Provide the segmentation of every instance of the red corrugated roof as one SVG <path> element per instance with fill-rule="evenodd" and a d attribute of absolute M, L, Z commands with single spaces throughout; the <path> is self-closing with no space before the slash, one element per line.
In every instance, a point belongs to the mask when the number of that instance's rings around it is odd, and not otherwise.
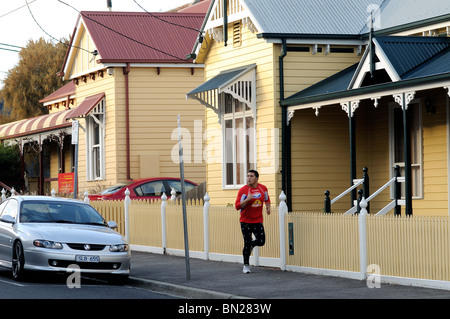
<path fill-rule="evenodd" d="M 206 13 L 211 3 L 211 0 L 204 0 L 200 2 L 189 6 L 178 11 L 178 12 L 183 13 Z"/>
<path fill-rule="evenodd" d="M 187 63 L 185 56 L 190 53 L 200 32 L 191 29 L 200 30 L 205 14 L 171 13 L 163 13 L 103 12 L 82 12 L 82 19 L 92 38 L 101 57 L 101 63 L 125 62 L 156 63 Z M 176 26 L 181 25 L 188 28 Z"/>
<path fill-rule="evenodd" d="M 73 112 L 68 115 L 67 118 L 72 118 L 83 117 L 87 116 L 98 103 L 105 97 L 105 93 L 103 91 L 102 93 L 96 94 L 92 96 L 86 97 L 82 103 L 77 107 L 73 109 Z"/>
<path fill-rule="evenodd" d="M 66 98 L 71 95 L 75 94 L 75 84 L 71 81 L 46 97 L 45 98 L 40 100 L 39 102 L 42 103 L 48 102 L 56 100 L 63 98 Z"/>

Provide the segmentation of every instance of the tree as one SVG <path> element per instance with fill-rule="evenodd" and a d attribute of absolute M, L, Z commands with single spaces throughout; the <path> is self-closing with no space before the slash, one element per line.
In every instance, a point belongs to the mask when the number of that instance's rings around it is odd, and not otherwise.
<path fill-rule="evenodd" d="M 17 120 L 37 116 L 48 113 L 47 109 L 38 102 L 64 85 L 63 81 L 57 75 L 63 63 L 67 49 L 66 45 L 61 42 L 68 42 L 63 39 L 60 43 L 54 44 L 50 41 L 47 42 L 43 37 L 36 41 L 29 40 L 25 48 L 21 49 L 19 53 L 19 63 L 9 71 L 7 76 L 4 82 L 4 86 L 0 93 L 12 110 L 11 114 L 12 120 Z"/>
<path fill-rule="evenodd" d="M 0 143 L 0 167 L 4 168 L 0 170 L 0 181 L 7 183 L 15 182 L 19 182 L 20 170 L 20 155 L 17 147 L 11 147 L 5 146 Z M 15 185 L 7 185 L 10 186 L 17 186 Z"/>

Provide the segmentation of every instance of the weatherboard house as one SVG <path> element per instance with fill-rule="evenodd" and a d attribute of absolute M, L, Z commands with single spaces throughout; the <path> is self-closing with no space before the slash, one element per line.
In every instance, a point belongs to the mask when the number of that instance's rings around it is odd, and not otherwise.
<path fill-rule="evenodd" d="M 273 1 L 253 0 L 213 1 L 202 28 L 204 39 L 197 42 L 191 53 L 196 63 L 205 64 L 205 82 L 187 93 L 187 98 L 195 100 L 206 108 L 206 147 L 207 151 L 206 178 L 212 205 L 223 205 L 233 202 L 237 189 L 246 182 L 246 171 L 252 167 L 260 171 L 260 182 L 268 186 L 271 197 L 276 200 L 282 191 L 286 194 L 289 211 L 322 211 L 345 212 L 354 207 L 359 191 L 357 186 L 344 196 L 338 196 L 368 176 L 363 195 L 370 200 L 369 210 L 373 214 L 394 207 L 389 203 L 402 204 L 400 213 L 413 214 L 447 215 L 449 211 L 450 183 L 449 167 L 450 133 L 449 89 L 450 83 L 450 2 L 442 0 L 404 2 L 396 0 L 283 0 Z M 325 192 L 331 199 L 331 207 L 324 207 Z M 393 191 L 398 184 L 402 193 Z"/>
<path fill-rule="evenodd" d="M 49 114 L 35 118 L 18 121 L 0 126 L 0 139 L 6 143 L 19 145 L 23 158 L 30 154 L 34 157 L 34 175 L 30 173 L 29 191 L 48 195 L 53 188 L 57 193 L 62 173 L 72 173 L 77 168 L 78 194 L 97 191 L 104 187 L 126 182 L 132 179 L 148 177 L 179 177 L 178 136 L 178 115 L 185 149 L 203 144 L 202 136 L 193 132 L 203 133 L 205 110 L 194 101 L 186 100 L 185 94 L 203 82 L 204 77 L 203 66 L 186 59 L 198 36 L 205 14 L 204 3 L 186 8 L 184 12 L 169 13 L 127 12 L 81 12 L 73 33 L 70 44 L 60 75 L 68 84 L 40 101 L 49 108 Z M 205 162 L 196 160 L 186 151 L 184 170 L 186 179 L 201 183 L 205 180 Z M 74 121 L 78 121 L 78 135 L 73 129 Z M 77 136 L 77 144 L 72 144 Z"/>

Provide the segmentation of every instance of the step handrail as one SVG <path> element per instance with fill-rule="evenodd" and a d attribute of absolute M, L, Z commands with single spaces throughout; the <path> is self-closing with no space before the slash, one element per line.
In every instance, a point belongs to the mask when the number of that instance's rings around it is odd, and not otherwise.
<path fill-rule="evenodd" d="M 358 186 L 363 185 L 364 190 L 359 190 L 367 194 L 369 193 L 369 183 L 368 168 L 364 166 L 363 170 L 364 174 L 362 179 L 353 179 L 353 185 L 337 196 L 332 200 L 330 198 L 330 191 L 325 191 L 324 210 L 325 213 L 331 213 L 331 205 L 333 204 L 346 195 L 355 190 Z M 358 203 L 359 202 L 355 201 L 356 203 L 357 204 L 353 203 L 353 208 L 352 206 L 351 210 L 358 210 Z"/>
<path fill-rule="evenodd" d="M 340 199 L 351 192 L 353 190 L 360 185 L 363 184 L 364 180 L 365 179 L 357 179 L 353 180 L 353 186 L 352 186 L 343 192 L 340 195 L 336 196 L 332 201 L 331 199 L 331 204 L 333 204 Z"/>
<path fill-rule="evenodd" d="M 8 186 L 7 185 L 0 181 L 0 187 L 1 187 L 7 190 L 7 191 L 11 191 L 12 188 Z"/>

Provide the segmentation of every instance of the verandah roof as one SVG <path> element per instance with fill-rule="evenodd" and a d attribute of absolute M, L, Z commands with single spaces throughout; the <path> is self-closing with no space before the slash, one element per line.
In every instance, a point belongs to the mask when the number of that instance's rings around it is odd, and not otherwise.
<path fill-rule="evenodd" d="M 384 91 L 416 87 L 423 85 L 439 87 L 447 87 L 450 83 L 450 39 L 439 37 L 403 37 L 388 36 L 374 38 L 374 45 L 379 59 L 384 59 L 384 64 L 392 67 L 391 72 L 395 76 L 391 81 L 365 86 L 359 86 L 355 84 L 355 79 L 359 76 L 364 76 L 363 63 L 369 63 L 367 51 L 360 63 L 352 66 L 289 97 L 281 102 L 281 106 L 287 106 L 292 111 L 297 109 L 337 103 L 337 100 L 362 97 Z"/>
<path fill-rule="evenodd" d="M 89 114 L 98 103 L 105 97 L 105 93 L 101 93 L 87 97 L 78 107 L 32 118 L 17 121 L 1 125 L 0 126 L 0 140 L 4 140 L 15 139 L 59 130 L 67 128 L 71 126 L 70 119 L 79 117 L 83 117 Z"/>
<path fill-rule="evenodd" d="M 40 116 L 9 123 L 0 126 L 0 140 L 4 140 L 18 138 L 26 136 L 60 129 L 65 128 L 71 126 L 71 123 L 67 121 L 68 117 L 73 110 L 70 109 L 62 111 Z"/>

